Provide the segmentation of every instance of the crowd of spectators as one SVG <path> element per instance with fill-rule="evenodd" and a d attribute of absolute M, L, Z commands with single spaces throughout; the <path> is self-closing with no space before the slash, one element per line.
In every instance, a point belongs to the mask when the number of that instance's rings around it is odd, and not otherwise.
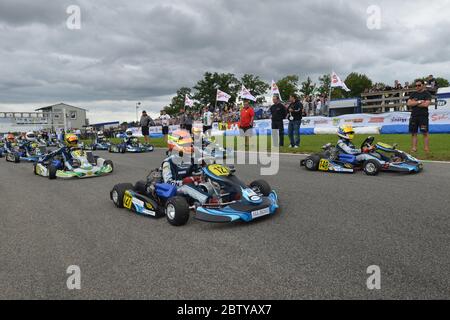
<path fill-rule="evenodd" d="M 392 86 L 383 84 L 382 83 L 378 83 L 369 88 L 364 91 L 366 93 L 373 93 L 390 91 L 407 90 L 415 90 L 414 84 L 410 84 L 409 82 L 406 82 L 402 85 L 399 80 L 395 80 L 394 84 Z M 434 93 L 437 92 L 438 88 L 438 84 L 436 80 L 433 75 L 429 75 L 425 80 L 425 84 L 427 89 L 430 93 Z"/>

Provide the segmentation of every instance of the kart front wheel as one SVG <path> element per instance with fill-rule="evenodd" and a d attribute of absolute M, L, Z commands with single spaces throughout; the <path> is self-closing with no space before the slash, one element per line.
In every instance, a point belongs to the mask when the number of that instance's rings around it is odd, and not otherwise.
<path fill-rule="evenodd" d="M 255 192 L 267 197 L 272 191 L 272 190 L 269 184 L 264 180 L 258 180 L 256 181 L 255 181 L 250 184 L 250 188 L 254 190 Z"/>
<path fill-rule="evenodd" d="M 134 186 L 130 183 L 123 183 L 121 184 L 115 185 L 110 193 L 110 197 L 114 204 L 119 208 L 124 208 L 124 202 L 123 204 L 125 193 L 128 190 L 132 190 Z"/>
<path fill-rule="evenodd" d="M 365 162 L 363 166 L 364 172 L 369 176 L 375 176 L 379 174 L 381 167 L 379 163 L 375 160 L 369 160 Z"/>
<path fill-rule="evenodd" d="M 110 165 L 112 169 L 111 173 L 112 172 L 114 171 L 114 165 L 112 161 L 110 160 L 106 160 L 103 165 L 105 166 Z"/>
<path fill-rule="evenodd" d="M 57 168 L 55 166 L 51 165 L 48 168 L 48 178 L 51 180 L 53 180 L 57 178 L 56 173 L 57 175 Z"/>
<path fill-rule="evenodd" d="M 167 201 L 165 209 L 166 217 L 169 223 L 174 226 L 183 226 L 188 222 L 189 218 L 189 213 L 190 211 L 189 206 L 185 198 L 181 197 L 173 197 Z"/>
<path fill-rule="evenodd" d="M 307 170 L 312 171 L 317 171 L 319 166 L 320 158 L 319 156 L 315 155 L 307 157 L 304 161 L 304 164 Z"/>

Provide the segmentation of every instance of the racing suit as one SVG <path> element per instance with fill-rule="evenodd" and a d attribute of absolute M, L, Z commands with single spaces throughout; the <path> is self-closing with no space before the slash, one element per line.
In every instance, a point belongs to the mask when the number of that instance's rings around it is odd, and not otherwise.
<path fill-rule="evenodd" d="M 72 157 L 71 153 L 74 149 L 78 149 L 76 148 L 70 148 L 66 146 L 64 146 L 44 156 L 41 160 L 43 162 L 47 161 L 53 158 L 58 155 L 62 155 L 64 162 L 65 166 L 70 170 L 74 170 L 71 164 Z"/>
<path fill-rule="evenodd" d="M 177 165 L 175 160 L 180 157 L 173 155 L 164 160 L 162 167 L 162 175 L 164 183 L 173 185 L 177 186 L 177 192 L 184 195 L 196 200 L 199 204 L 205 204 L 210 196 L 200 191 L 192 185 L 188 184 L 184 184 L 182 177 L 184 177 L 184 180 L 188 179 L 192 174 L 193 166 L 188 166 L 181 168 Z M 192 177 L 192 184 L 195 181 Z"/>
<path fill-rule="evenodd" d="M 370 157 L 367 153 L 363 153 L 361 149 L 357 149 L 351 142 L 350 140 L 342 139 L 340 139 L 337 144 L 337 146 L 342 152 L 347 154 L 354 155 L 358 161 L 364 161 L 369 159 Z"/>

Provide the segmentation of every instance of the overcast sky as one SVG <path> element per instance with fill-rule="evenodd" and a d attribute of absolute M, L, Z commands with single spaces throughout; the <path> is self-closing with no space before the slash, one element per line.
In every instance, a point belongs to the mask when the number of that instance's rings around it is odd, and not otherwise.
<path fill-rule="evenodd" d="M 302 80 L 310 75 L 317 82 L 317 76 L 335 70 L 343 79 L 352 71 L 364 73 L 377 82 L 391 83 L 396 79 L 404 82 L 429 73 L 450 79 L 450 18 L 450 1 L 402 1 L 276 0 L 154 0 L 150 1 L 89 0 L 0 0 L 0 111 L 27 111 L 53 103 L 64 102 L 87 108 L 91 122 L 115 120 L 131 120 L 135 118 L 135 103 L 140 100 L 148 112 L 155 113 L 168 103 L 177 89 L 183 86 L 192 87 L 205 71 L 230 72 L 240 76 L 245 73 L 253 73 L 268 81 L 290 74 L 298 74 Z M 78 5 L 81 10 L 81 30 L 71 30 L 65 25 L 69 16 L 66 12 L 68 5 Z M 370 5 L 377 5 L 381 10 L 381 30 L 371 29 L 366 25 L 369 17 L 367 10 Z"/>

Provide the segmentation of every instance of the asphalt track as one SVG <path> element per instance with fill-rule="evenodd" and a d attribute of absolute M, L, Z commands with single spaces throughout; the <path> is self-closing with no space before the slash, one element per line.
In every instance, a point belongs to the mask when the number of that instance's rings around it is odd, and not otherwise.
<path fill-rule="evenodd" d="M 369 177 L 361 173 L 350 175 L 311 173 L 299 168 L 299 156 L 281 156 L 281 168 L 278 175 L 265 177 L 279 193 L 282 207 L 278 215 L 247 224 L 243 223 L 220 225 L 191 220 L 186 226 L 179 228 L 171 227 L 165 219 L 155 220 L 139 216 L 115 208 L 109 198 L 109 190 L 118 182 L 134 182 L 144 177 L 150 169 L 157 167 L 163 158 L 163 152 L 158 150 L 151 154 L 131 155 L 111 155 L 98 153 L 115 161 L 115 173 L 109 176 L 87 180 L 53 181 L 33 175 L 31 164 L 11 164 L 0 160 L 0 299 L 433 299 L 450 299 L 450 164 L 426 164 L 424 173 L 416 175 L 381 174 L 377 177 Z M 66 268 L 77 264 L 81 269 L 81 290 L 68 291 Z M 381 268 L 381 290 L 367 290 L 367 267 L 376 264 Z M 237 175 L 249 182 L 259 177 L 259 166 L 238 166 Z"/>

